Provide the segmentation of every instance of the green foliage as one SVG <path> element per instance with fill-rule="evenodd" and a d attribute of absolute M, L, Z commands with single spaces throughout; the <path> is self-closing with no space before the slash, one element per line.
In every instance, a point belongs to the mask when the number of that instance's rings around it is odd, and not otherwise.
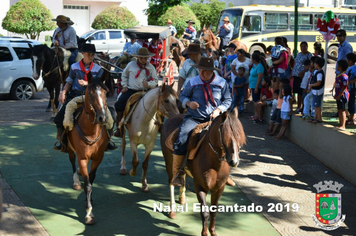
<path fill-rule="evenodd" d="M 230 7 L 234 7 L 234 6 L 230 1 L 228 5 Z"/>
<path fill-rule="evenodd" d="M 187 26 L 187 25 L 186 21 L 191 20 L 192 20 L 196 23 L 192 26 L 198 31 L 201 29 L 201 25 L 199 20 L 193 12 L 188 5 L 184 4 L 181 5 L 172 7 L 168 9 L 165 14 L 162 15 L 157 22 L 158 25 L 166 26 L 166 22 L 169 18 L 170 19 L 177 30 L 177 36 L 175 37 L 179 37 L 183 32 Z"/>
<path fill-rule="evenodd" d="M 113 5 L 108 7 L 98 14 L 95 18 L 91 26 L 92 28 L 97 29 L 125 29 L 133 27 L 139 24 L 139 23 L 133 13 L 129 11 L 126 7 L 121 7 L 117 5 Z"/>
<path fill-rule="evenodd" d="M 49 10 L 38 0 L 22 0 L 11 6 L 4 19 L 2 23 L 2 28 L 15 33 L 24 34 L 28 38 L 34 39 L 39 36 L 40 32 L 52 30 L 56 28 L 56 24 L 53 20 L 52 22 L 53 16 Z"/>
<path fill-rule="evenodd" d="M 220 2 L 217 0 L 210 0 L 209 3 L 194 3 L 190 6 L 192 10 L 200 21 L 202 26 L 209 27 L 209 26 L 213 26 L 213 33 L 216 29 L 215 28 L 217 24 L 219 19 L 220 13 L 225 7 L 226 6 L 224 2 Z"/>
<path fill-rule="evenodd" d="M 149 8 L 144 11 L 145 13 L 148 17 L 148 24 L 151 25 L 157 25 L 157 22 L 160 18 L 169 8 L 179 5 L 183 3 L 189 2 L 191 0 L 147 0 L 149 4 Z"/>

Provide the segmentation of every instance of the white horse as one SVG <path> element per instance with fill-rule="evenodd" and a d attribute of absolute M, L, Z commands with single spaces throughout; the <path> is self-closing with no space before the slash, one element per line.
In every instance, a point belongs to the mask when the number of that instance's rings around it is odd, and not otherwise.
<path fill-rule="evenodd" d="M 138 158 L 138 151 L 137 146 L 142 143 L 145 147 L 144 159 L 142 165 L 143 170 L 141 182 L 142 186 L 141 190 L 145 192 L 149 191 L 146 178 L 149 157 L 154 147 L 156 138 L 164 117 L 168 117 L 179 113 L 176 101 L 178 97 L 172 86 L 164 85 L 154 88 L 147 92 L 139 102 L 132 114 L 130 122 L 124 125 L 129 134 L 130 144 L 132 155 L 132 163 L 133 169 L 128 173 L 132 176 L 135 176 L 137 167 L 139 163 Z M 126 144 L 125 137 L 125 132 L 124 130 L 121 142 L 122 156 L 120 174 L 124 175 L 126 174 L 125 149 Z"/>

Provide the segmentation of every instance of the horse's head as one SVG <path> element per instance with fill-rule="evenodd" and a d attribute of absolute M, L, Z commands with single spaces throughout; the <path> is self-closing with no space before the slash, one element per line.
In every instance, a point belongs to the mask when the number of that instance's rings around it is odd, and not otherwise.
<path fill-rule="evenodd" d="M 219 153 L 218 149 L 221 149 L 221 153 L 224 153 L 227 162 L 230 166 L 235 167 L 239 164 L 239 154 L 241 146 L 245 144 L 246 138 L 242 125 L 238 118 L 238 111 L 236 107 L 232 113 L 227 112 L 223 113 L 220 117 L 215 119 L 213 123 L 211 128 L 212 136 L 209 138 L 213 148 L 215 153 Z"/>
<path fill-rule="evenodd" d="M 174 89 L 173 88 L 173 84 L 170 86 L 163 83 L 159 91 L 160 92 L 158 100 L 158 108 L 159 112 L 167 118 L 173 115 L 179 114 L 179 111 L 177 106 L 177 102 L 178 96 Z"/>
<path fill-rule="evenodd" d="M 32 65 L 33 72 L 32 77 L 37 80 L 38 79 L 44 63 L 44 55 L 43 51 L 45 47 L 45 45 L 37 45 L 33 47 L 31 47 L 32 51 L 31 57 Z"/>
<path fill-rule="evenodd" d="M 103 124 L 105 123 L 107 118 L 106 113 L 107 104 L 106 95 L 108 91 L 108 88 L 103 83 L 102 78 L 105 78 L 105 73 L 108 73 L 105 69 L 101 78 L 93 78 L 93 77 L 90 71 L 87 76 L 88 80 L 88 85 L 86 90 L 85 99 L 85 104 L 86 108 L 90 108 L 94 114 L 94 119 L 93 124 L 96 120 L 98 124 Z"/>

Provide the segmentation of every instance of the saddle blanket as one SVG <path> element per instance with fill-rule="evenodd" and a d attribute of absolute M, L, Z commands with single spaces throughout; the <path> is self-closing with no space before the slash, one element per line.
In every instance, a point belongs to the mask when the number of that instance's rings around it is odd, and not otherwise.
<path fill-rule="evenodd" d="M 66 107 L 64 120 L 63 123 L 65 129 L 69 128 L 68 129 L 68 131 L 71 131 L 73 129 L 74 125 L 74 114 L 77 109 L 81 106 L 83 105 L 85 98 L 84 94 L 83 96 L 79 96 L 74 98 L 68 103 Z M 113 126 L 114 122 L 108 107 L 106 107 L 106 111 L 107 119 L 106 123 L 104 124 L 107 130 L 111 129 Z"/>

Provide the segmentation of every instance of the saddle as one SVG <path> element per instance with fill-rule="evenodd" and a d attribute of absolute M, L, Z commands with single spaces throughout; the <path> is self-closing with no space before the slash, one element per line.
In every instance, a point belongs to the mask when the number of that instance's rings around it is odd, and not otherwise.
<path fill-rule="evenodd" d="M 71 55 L 71 52 L 68 50 L 62 47 L 59 47 L 60 51 L 61 49 L 63 53 L 63 70 L 65 71 L 69 71 L 69 65 L 68 60 Z M 75 62 L 79 62 L 83 57 L 84 56 L 80 53 L 78 53 L 76 58 L 75 61 Z"/>
<path fill-rule="evenodd" d="M 196 126 L 193 130 L 191 135 L 188 140 L 188 143 L 187 154 L 189 160 L 193 160 L 195 158 L 196 154 L 200 147 L 207 133 L 207 128 L 211 123 L 211 121 L 203 123 L 202 123 Z M 179 128 L 176 128 L 168 137 L 165 142 L 166 147 L 170 149 L 172 151 L 174 151 L 173 146 L 176 141 L 178 138 L 179 132 Z"/>
<path fill-rule="evenodd" d="M 123 113 L 123 117 L 120 122 L 119 125 L 120 128 L 123 125 L 125 125 L 130 122 L 132 114 L 138 104 L 141 99 L 146 93 L 145 91 L 139 91 L 130 96 L 130 97 L 127 101 L 124 112 Z"/>

